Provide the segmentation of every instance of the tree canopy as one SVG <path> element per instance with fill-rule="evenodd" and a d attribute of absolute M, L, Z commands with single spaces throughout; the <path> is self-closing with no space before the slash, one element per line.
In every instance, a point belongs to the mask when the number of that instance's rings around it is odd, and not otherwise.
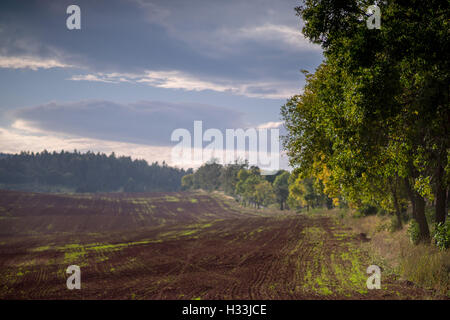
<path fill-rule="evenodd" d="M 288 133 L 284 141 L 291 163 L 304 177 L 313 176 L 323 183 L 325 192 L 332 198 L 339 195 L 355 206 L 372 203 L 399 214 L 407 197 L 412 205 L 414 219 L 419 223 L 421 240 L 427 241 L 429 237 L 429 227 L 425 218 L 425 203 L 435 201 L 436 222 L 444 222 L 447 214 L 446 201 L 449 185 L 449 165 L 450 149 L 449 61 L 447 52 L 449 45 L 449 3 L 440 1 L 392 1 L 378 3 L 382 14 L 381 29 L 369 29 L 366 25 L 366 8 L 373 3 L 366 1 L 307 0 L 295 10 L 304 20 L 303 34 L 312 41 L 322 46 L 325 59 L 313 75 L 305 72 L 307 83 L 303 93 L 293 97 L 283 106 L 281 111 Z"/>

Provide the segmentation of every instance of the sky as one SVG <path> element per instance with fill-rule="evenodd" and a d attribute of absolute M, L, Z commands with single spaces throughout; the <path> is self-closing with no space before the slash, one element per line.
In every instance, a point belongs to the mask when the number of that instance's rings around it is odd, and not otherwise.
<path fill-rule="evenodd" d="M 300 69 L 314 71 L 323 59 L 321 47 L 310 43 L 301 33 L 302 22 L 294 10 L 300 1 L 286 0 L 240 0 L 220 1 L 178 0 L 162 1 L 140 0 L 53 1 L 37 0 L 17 1 L 1 0 L 0 6 L 0 152 L 79 150 L 110 153 L 154 161 L 171 163 L 171 151 L 176 143 L 171 140 L 171 133 L 178 128 L 184 128 L 192 132 L 195 120 L 203 121 L 203 129 L 215 128 L 223 132 L 228 128 L 279 128 L 283 134 L 279 108 L 292 96 L 301 93 L 305 81 Z M 69 30 L 66 25 L 68 5 L 77 4 L 81 10 L 81 30 Z M 283 159 L 282 166 L 287 167 L 287 160 Z"/>

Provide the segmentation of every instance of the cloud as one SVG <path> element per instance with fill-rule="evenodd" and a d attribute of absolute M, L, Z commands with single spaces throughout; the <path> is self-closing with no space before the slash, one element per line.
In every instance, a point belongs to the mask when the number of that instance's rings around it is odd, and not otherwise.
<path fill-rule="evenodd" d="M 200 79 L 179 71 L 146 71 L 143 77 L 136 81 L 144 83 L 149 85 L 163 88 L 174 89 L 182 89 L 195 91 L 210 90 L 221 92 L 231 91 L 232 92 L 237 90 L 237 88 L 232 87 L 229 85 L 223 85 L 223 84 L 206 81 Z"/>
<path fill-rule="evenodd" d="M 33 107 L 18 109 L 8 115 L 12 117 L 12 125 L 8 128 L 0 128 L 0 148 L 1 152 L 40 151 L 46 149 L 50 151 L 73 150 L 100 152 L 110 153 L 114 151 L 117 155 L 125 155 L 145 159 L 150 162 L 157 161 L 165 161 L 169 164 L 185 168 L 199 166 L 204 162 L 210 160 L 206 149 L 202 160 L 198 161 L 194 158 L 186 162 L 179 162 L 173 155 L 173 148 L 181 141 L 171 141 L 172 132 L 177 128 L 186 129 L 191 133 L 191 137 L 197 139 L 193 131 L 194 120 L 202 120 L 202 133 L 209 129 L 218 129 L 222 134 L 222 139 L 226 138 L 225 129 L 247 129 L 252 128 L 242 120 L 242 114 L 226 109 L 212 106 L 188 104 L 172 104 L 160 102 L 141 101 L 129 104 L 121 104 L 108 101 L 93 100 L 67 103 L 59 103 L 55 102 Z M 261 129 L 272 129 L 283 128 L 283 122 L 266 122 L 255 127 Z M 276 150 L 270 157 L 279 155 L 282 167 L 286 168 L 287 161 L 284 154 Z M 246 157 L 250 157 L 251 162 L 261 151 L 244 151 Z M 203 136 L 204 141 L 203 145 L 204 149 L 212 142 Z M 243 157 L 242 151 L 235 149 L 237 157 Z"/>
<path fill-rule="evenodd" d="M 260 129 L 267 129 L 269 130 L 274 129 L 278 129 L 280 138 L 282 139 L 283 136 L 287 135 L 287 131 L 283 121 L 269 121 L 271 122 L 266 122 L 258 125 L 257 128 Z M 286 157 L 284 150 L 283 153 L 283 157 Z"/>
<path fill-rule="evenodd" d="M 302 21 L 295 15 L 294 8 L 299 4 L 294 0 L 287 0 L 274 2 L 270 0 L 258 0 L 253 2 L 233 1 L 234 0 L 218 2 L 191 1 L 187 7 L 182 1 L 161 2 L 141 0 L 132 0 L 146 13 L 145 19 L 152 24 L 162 26 L 169 36 L 182 42 L 202 55 L 213 57 L 221 57 L 233 55 L 240 56 L 259 50 L 259 55 L 271 55 L 274 49 L 280 52 L 290 51 L 296 53 L 310 51 L 321 52 L 320 46 L 310 43 L 301 33 Z"/>
<path fill-rule="evenodd" d="M 106 78 L 100 73 L 98 74 L 92 74 L 78 75 L 74 75 L 67 80 L 80 81 L 87 81 L 96 82 L 113 83 L 126 82 L 119 79 L 118 81 L 114 80 L 108 80 L 106 76 Z"/>
<path fill-rule="evenodd" d="M 28 127 L 23 123 L 15 128 L 0 128 L 0 150 L 5 153 L 18 153 L 22 151 L 40 152 L 44 150 L 51 151 L 59 151 L 64 150 L 68 151 L 77 150 L 83 152 L 89 151 L 107 153 L 115 152 L 119 156 L 123 155 L 138 159 L 144 159 L 151 163 L 157 161 L 161 163 L 163 161 L 170 162 L 171 147 L 155 146 L 149 146 L 140 144 L 126 143 L 108 140 L 103 140 L 79 137 L 70 135 L 58 136 L 46 131 Z"/>
<path fill-rule="evenodd" d="M 206 161 L 211 160 L 206 158 L 201 161 L 192 161 L 185 163 L 173 159 L 172 146 L 149 146 L 144 144 L 128 143 L 109 140 L 88 138 L 76 136 L 68 134 L 60 135 L 56 135 L 52 132 L 48 132 L 44 130 L 35 128 L 22 121 L 17 121 L 12 128 L 4 128 L 0 127 L 0 151 L 4 153 L 18 153 L 22 151 L 39 152 L 46 150 L 50 152 L 64 150 L 68 151 L 77 150 L 81 152 L 99 152 L 109 154 L 113 152 L 118 156 L 129 156 L 135 159 L 143 159 L 150 163 L 157 161 L 161 164 L 164 160 L 169 165 L 187 169 L 190 168 L 196 168 Z M 279 153 L 280 168 L 289 169 L 288 160 L 284 152 Z M 244 154 L 251 157 L 248 151 Z"/>
<path fill-rule="evenodd" d="M 82 99 L 86 97 L 119 97 L 122 101 L 138 95 L 147 99 L 156 94 L 160 100 L 167 93 L 174 102 L 186 96 L 215 104 L 217 97 L 225 98 L 219 104 L 238 101 L 235 107 L 252 112 L 260 123 L 274 118 L 273 106 L 278 115 L 279 101 L 257 101 L 227 96 L 232 95 L 270 99 L 284 99 L 298 92 L 302 84 L 302 77 L 298 69 L 314 69 L 322 59 L 319 49 L 300 35 L 301 22 L 293 10 L 299 0 L 212 1 L 184 0 L 163 1 L 139 0 L 78 0 L 82 17 L 82 31 L 68 31 L 65 25 L 66 9 L 71 2 L 65 1 L 33 0 L 26 1 L 2 0 L 0 4 L 0 68 L 37 70 L 36 74 L 26 78 L 31 82 L 38 77 L 41 83 L 53 83 L 63 78 L 72 80 L 64 82 L 64 89 L 45 96 L 39 85 L 29 87 L 27 101 L 48 101 L 68 92 L 71 96 L 63 99 Z M 170 143 L 170 132 L 176 128 L 192 128 L 193 120 L 203 120 L 205 128 L 248 128 L 240 112 L 208 105 L 196 105 L 187 103 L 171 104 L 153 101 L 144 101 L 133 103 L 117 103 L 102 100 L 69 102 L 53 103 L 21 109 L 13 113 L 13 127 L 4 129 L 1 143 L 5 143 L 5 130 L 18 145 L 30 146 L 63 146 L 68 140 L 71 147 L 81 142 L 101 148 L 102 142 L 166 148 Z M 18 77 L 17 83 L 8 84 L 9 71 L 0 70 L 3 82 L 8 85 L 6 90 L 14 93 L 25 78 Z M 43 73 L 41 69 L 64 68 L 62 72 Z M 203 91 L 221 92 L 226 94 L 196 94 Z M 11 105 L 24 105 L 20 99 L 13 101 Z M 145 85 L 169 90 L 149 90 Z M 75 82 L 87 81 L 90 85 L 81 85 Z M 189 95 L 174 90 L 195 92 Z M 109 85 L 94 86 L 95 82 Z M 7 96 L 3 104 L 10 103 Z"/>
<path fill-rule="evenodd" d="M 148 70 L 141 74 L 119 73 L 98 73 L 94 74 L 74 75 L 67 80 L 80 81 L 90 81 L 97 82 L 118 83 L 124 82 L 133 83 L 143 83 L 155 87 L 171 89 L 181 89 L 191 91 L 196 91 L 211 90 L 219 92 L 233 92 L 238 90 L 237 86 L 232 88 L 231 84 L 221 84 L 203 80 L 182 72 L 174 70 L 166 71 L 152 71 Z"/>
<path fill-rule="evenodd" d="M 152 101 L 143 101 L 127 104 L 123 104 L 100 100 L 90 100 L 66 103 L 54 102 L 32 107 L 17 109 L 12 112 L 13 122 L 13 127 L 17 129 L 24 128 L 28 131 L 39 130 L 46 132 L 51 132 L 55 135 L 64 134 L 86 138 L 143 144 L 154 146 L 166 146 L 173 145 L 170 139 L 173 131 L 178 128 L 192 129 L 194 121 L 199 120 L 203 121 L 204 128 L 215 128 L 222 130 L 229 128 L 239 128 L 245 126 L 242 113 L 228 109 L 214 106 L 184 103 L 180 104 Z"/>
<path fill-rule="evenodd" d="M 299 89 L 295 84 L 288 82 L 250 82 L 202 79 L 198 77 L 177 70 L 161 71 L 154 71 L 148 70 L 141 74 L 119 73 L 102 73 L 73 75 L 67 80 L 78 81 L 83 81 L 100 82 L 116 84 L 121 83 L 142 83 L 154 87 L 170 89 L 179 89 L 189 91 L 199 91 L 210 90 L 218 92 L 226 92 L 249 97 L 275 99 L 285 99 L 295 94 L 298 94 Z"/>
<path fill-rule="evenodd" d="M 283 124 L 283 122 L 281 121 L 279 122 L 270 122 L 264 123 L 259 125 L 258 128 L 263 129 L 271 129 L 280 128 Z"/>
<path fill-rule="evenodd" d="M 56 59 L 35 57 L 29 56 L 0 56 L 0 68 L 21 69 L 27 69 L 36 70 L 40 69 L 61 68 L 67 68 L 72 66 L 64 63 Z"/>
<path fill-rule="evenodd" d="M 235 32 L 235 37 L 248 41 L 250 40 L 264 42 L 278 42 L 284 45 L 284 49 L 287 46 L 296 51 L 312 51 L 321 52 L 321 47 L 310 42 L 302 35 L 300 29 L 285 25 L 266 24 L 248 27 L 244 27 Z"/>
<path fill-rule="evenodd" d="M 0 3 L 0 56 L 9 58 L 1 64 L 5 67 L 28 67 L 34 70 L 49 67 L 72 67 L 85 70 L 85 74 L 73 73 L 69 78 L 73 80 L 103 82 L 120 84 L 125 82 L 139 84 L 138 80 L 153 86 L 197 91 L 210 90 L 254 97 L 282 99 L 289 97 L 301 84 L 302 77 L 298 69 L 314 69 L 322 59 L 320 47 L 309 43 L 300 33 L 301 21 L 295 16 L 294 7 L 298 5 L 297 0 L 286 0 L 274 2 L 270 0 L 258 0 L 254 2 L 240 1 L 165 1 L 129 0 L 90 1 L 80 0 L 76 3 L 81 7 L 82 29 L 78 31 L 69 31 L 65 26 L 65 10 L 69 2 L 59 1 L 31 0 L 27 3 L 5 0 Z M 123 74 L 137 75 L 140 79 L 131 79 Z M 21 57 L 30 57 L 28 63 L 20 62 Z M 113 77 L 114 72 L 121 78 Z"/>

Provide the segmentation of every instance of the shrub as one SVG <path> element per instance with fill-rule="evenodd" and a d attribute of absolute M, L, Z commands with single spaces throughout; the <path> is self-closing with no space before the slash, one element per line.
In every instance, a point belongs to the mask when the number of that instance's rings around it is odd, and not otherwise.
<path fill-rule="evenodd" d="M 439 222 L 441 223 L 436 224 L 433 234 L 433 238 L 436 245 L 440 250 L 444 250 L 450 247 L 450 222 L 448 219 L 445 223 Z"/>
<path fill-rule="evenodd" d="M 415 245 L 419 243 L 420 237 L 420 233 L 419 224 L 413 219 L 411 219 L 410 223 L 409 223 L 407 232 L 409 236 L 411 243 L 415 244 Z"/>

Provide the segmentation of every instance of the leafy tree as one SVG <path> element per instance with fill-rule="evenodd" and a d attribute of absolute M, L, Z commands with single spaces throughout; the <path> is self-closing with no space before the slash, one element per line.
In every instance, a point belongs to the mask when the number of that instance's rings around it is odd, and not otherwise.
<path fill-rule="evenodd" d="M 266 175 L 265 177 L 265 181 L 266 180 L 272 184 L 272 186 L 274 182 L 277 177 L 285 172 L 285 170 L 279 170 L 274 174 L 270 175 Z"/>
<path fill-rule="evenodd" d="M 239 180 L 238 175 L 239 171 L 248 167 L 248 162 L 246 161 L 241 162 L 237 161 L 235 163 L 226 165 L 222 169 L 220 179 L 221 183 L 221 187 L 226 194 L 231 195 L 235 195 L 236 188 L 236 184 L 237 184 Z"/>
<path fill-rule="evenodd" d="M 307 206 L 307 202 L 305 198 L 306 190 L 304 183 L 303 185 L 303 180 L 299 174 L 297 173 L 299 172 L 295 172 L 289 176 L 289 193 L 288 198 L 287 200 L 290 208 L 294 208 L 299 209 L 303 207 Z"/>
<path fill-rule="evenodd" d="M 413 207 L 413 216 L 418 222 L 421 240 L 428 241 L 429 231 L 424 212 L 425 200 L 436 200 L 436 220 L 445 220 L 445 204 L 448 187 L 449 121 L 448 85 L 449 81 L 449 70 L 447 50 L 449 42 L 448 25 L 448 2 L 433 1 L 421 2 L 390 1 L 380 3 L 383 20 L 381 30 L 369 30 L 365 23 L 365 11 L 370 1 L 358 1 L 307 0 L 296 10 L 306 23 L 302 31 L 311 41 L 323 45 L 325 61 L 312 76 L 308 74 L 304 94 L 294 97 L 281 109 L 289 134 L 285 141 L 292 163 L 304 173 L 313 173 L 317 176 L 328 171 L 327 181 L 321 180 L 331 196 L 337 189 L 349 201 L 357 205 L 382 199 L 392 182 L 395 187 L 390 189 L 394 206 L 398 201 L 399 190 L 405 188 Z"/>
<path fill-rule="evenodd" d="M 201 188 L 208 191 L 218 190 L 221 184 L 220 180 L 222 165 L 216 162 L 216 160 L 212 160 L 204 164 L 198 168 L 194 175 L 194 186 L 197 188 Z"/>
<path fill-rule="evenodd" d="M 276 199 L 274 191 L 271 184 L 267 181 L 262 179 L 259 183 L 254 186 L 255 192 L 254 198 L 256 203 L 258 207 L 263 206 L 267 206 L 272 203 L 274 203 Z"/>
<path fill-rule="evenodd" d="M 257 205 L 255 204 L 257 204 L 255 187 L 262 182 L 261 176 L 255 173 L 257 172 L 250 170 L 249 170 L 248 174 L 245 180 L 240 181 L 237 186 L 238 188 L 239 186 L 240 194 L 242 197 L 244 205 L 249 204 Z"/>
<path fill-rule="evenodd" d="M 188 190 L 193 189 L 194 185 L 194 174 L 188 174 L 184 176 L 183 176 L 181 180 L 181 186 L 182 190 Z"/>
<path fill-rule="evenodd" d="M 236 188 L 235 193 L 245 205 L 246 199 L 244 195 L 246 191 L 246 186 L 247 188 L 246 181 L 249 176 L 250 178 L 250 171 L 246 169 L 242 168 L 244 169 L 239 170 L 238 175 L 238 181 L 236 184 Z"/>
<path fill-rule="evenodd" d="M 267 181 L 261 176 L 260 171 L 258 167 L 253 166 L 249 169 L 241 169 L 238 173 L 238 181 L 236 185 L 236 194 L 244 205 L 253 205 L 257 207 L 261 205 L 265 206 L 275 201 L 275 196 L 274 191 L 271 184 Z"/>
<path fill-rule="evenodd" d="M 303 178 L 302 174 L 298 170 L 292 174 L 289 179 L 289 191 L 288 202 L 292 208 L 296 208 L 299 209 L 305 207 L 309 210 L 309 208 L 322 207 L 326 205 L 330 208 L 332 207 L 332 203 L 331 199 L 326 196 L 322 191 L 323 187 L 318 181 L 317 179 L 311 178 Z"/>
<path fill-rule="evenodd" d="M 285 204 L 289 195 L 289 176 L 290 176 L 289 172 L 285 171 L 276 177 L 273 183 L 273 190 L 274 192 L 276 197 L 276 201 L 278 202 L 280 206 L 280 210 L 284 210 Z"/>

